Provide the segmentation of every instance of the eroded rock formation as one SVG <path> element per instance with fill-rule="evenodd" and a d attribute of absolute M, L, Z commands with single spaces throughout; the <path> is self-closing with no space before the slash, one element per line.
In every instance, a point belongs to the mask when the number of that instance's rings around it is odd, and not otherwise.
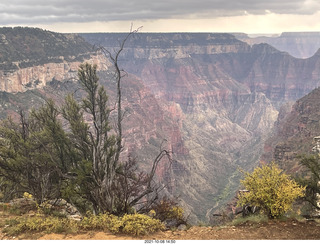
<path fill-rule="evenodd" d="M 240 175 L 238 167 L 249 170 L 258 164 L 265 140 L 269 135 L 277 118 L 281 104 L 301 97 L 319 84 L 320 57 L 316 55 L 306 60 L 297 59 L 266 44 L 251 46 L 228 34 L 189 34 L 185 33 L 149 34 L 137 33 L 127 43 L 118 64 L 129 73 L 122 81 L 123 97 L 123 106 L 126 110 L 124 122 L 124 142 L 126 155 L 134 154 L 139 161 L 142 169 L 148 170 L 155 156 L 163 145 L 172 151 L 174 160 L 171 164 L 164 162 L 160 165 L 157 173 L 158 179 L 168 186 L 166 191 L 181 198 L 181 203 L 194 221 L 209 219 L 210 215 L 233 197 L 238 188 Z M 51 97 L 59 102 L 68 93 L 78 89 L 78 82 L 62 82 L 75 77 L 77 64 L 87 60 L 100 64 L 99 75 L 102 84 L 107 87 L 112 107 L 115 100 L 115 89 L 113 81 L 112 71 L 104 57 L 92 54 L 88 46 L 72 58 L 67 55 L 55 62 L 46 61 L 42 64 L 18 65 L 18 58 L 10 64 L 15 64 L 15 70 L 11 69 L 12 79 L 0 84 L 7 92 L 31 90 L 19 94 L 0 93 L 1 99 L 0 109 L 3 114 L 14 114 L 22 103 L 26 109 L 25 101 L 29 101 L 31 106 L 40 104 L 44 97 Z M 118 47 L 125 34 L 110 34 L 86 34 L 82 36 L 93 44 L 99 44 L 110 50 Z M 74 37 L 59 37 L 66 47 L 65 42 L 79 40 Z M 283 147 L 278 149 L 280 158 L 286 153 L 287 147 Z M 299 127 L 302 131 L 306 119 L 302 119 Z M 2 39 L 4 43 L 9 42 L 7 37 Z M 1 72 L 9 72 L 4 67 Z M 38 81 L 41 75 L 46 78 Z"/>
<path fill-rule="evenodd" d="M 262 161 L 269 161 L 274 160 L 279 164 L 287 171 L 292 174 L 299 172 L 300 168 L 298 155 L 308 154 L 312 153 L 312 149 L 315 145 L 314 138 L 319 135 L 320 127 L 320 114 L 319 110 L 320 102 L 320 89 L 319 87 L 300 99 L 292 105 L 288 106 L 281 111 L 281 115 L 278 119 L 275 125 L 274 132 L 266 142 L 264 153 L 262 156 Z"/>

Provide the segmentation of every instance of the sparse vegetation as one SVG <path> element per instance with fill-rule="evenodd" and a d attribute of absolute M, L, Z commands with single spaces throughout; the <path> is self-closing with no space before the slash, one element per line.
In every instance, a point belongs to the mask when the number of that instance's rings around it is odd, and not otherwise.
<path fill-rule="evenodd" d="M 256 215 L 251 215 L 244 217 L 240 216 L 242 217 L 234 218 L 236 219 L 232 220 L 230 224 L 235 226 L 243 224 L 247 222 L 258 223 L 263 223 L 268 221 L 268 216 L 264 214 L 254 214 Z"/>
<path fill-rule="evenodd" d="M 163 198 L 163 199 L 159 201 L 154 203 L 152 206 L 152 210 L 150 210 L 149 215 L 153 217 L 162 221 L 171 220 L 169 221 L 174 221 L 176 226 L 180 225 L 181 224 L 187 224 L 187 220 L 185 216 L 184 217 L 184 212 L 183 208 L 180 207 L 177 202 L 172 199 L 170 199 L 166 197 Z"/>
<path fill-rule="evenodd" d="M 77 222 L 73 221 L 66 218 L 62 218 L 47 216 L 48 217 L 38 216 L 33 217 L 18 217 L 12 220 L 8 220 L 6 223 L 8 226 L 3 230 L 10 235 L 15 235 L 20 234 L 24 232 L 36 232 L 55 233 L 70 232 L 74 232 L 77 228 Z"/>
<path fill-rule="evenodd" d="M 6 220 L 0 223 L 2 227 L 5 227 L 3 231 L 9 235 L 18 235 L 25 232 L 38 233 L 38 232 L 51 233 L 77 233 L 83 231 L 109 231 L 113 233 L 120 233 L 138 236 L 149 234 L 160 230 L 164 230 L 164 225 L 160 220 L 141 214 L 129 214 L 122 217 L 118 217 L 114 215 L 106 213 L 107 214 L 92 215 L 91 213 L 80 221 L 76 221 L 71 219 L 51 216 L 46 216 L 39 214 L 31 217 L 29 216 L 21 216 Z"/>
<path fill-rule="evenodd" d="M 17 67 L 23 68 L 39 65 L 50 62 L 62 62 L 63 60 L 72 61 L 75 59 L 78 61 L 83 61 L 89 54 L 92 50 L 92 46 L 87 43 L 80 37 L 76 35 L 70 35 L 57 33 L 43 30 L 38 28 L 20 27 L 5 27 L 0 29 L 1 42 L 7 45 L 0 45 L 0 51 L 2 55 L 0 57 L 0 68 L 3 70 L 14 70 L 19 68 Z M 22 62 L 17 66 L 16 62 Z"/>

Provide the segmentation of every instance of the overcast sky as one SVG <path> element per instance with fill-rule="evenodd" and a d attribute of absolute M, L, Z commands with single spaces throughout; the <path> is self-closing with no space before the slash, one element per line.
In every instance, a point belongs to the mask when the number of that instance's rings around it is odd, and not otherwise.
<path fill-rule="evenodd" d="M 286 31 L 320 31 L 320 0 L 130 0 L 29 0 L 1 0 L 0 7 L 0 25 L 5 26 L 31 26 L 59 32 L 116 32 L 129 31 L 132 22 L 135 27 L 143 26 L 142 32 L 234 32 L 257 33 L 280 33 Z"/>

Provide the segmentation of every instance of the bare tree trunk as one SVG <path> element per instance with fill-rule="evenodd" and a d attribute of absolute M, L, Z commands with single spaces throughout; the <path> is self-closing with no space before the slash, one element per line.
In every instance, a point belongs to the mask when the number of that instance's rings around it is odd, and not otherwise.
<path fill-rule="evenodd" d="M 122 96 L 121 81 L 124 76 L 123 73 L 125 72 L 119 67 L 118 60 L 119 56 L 123 50 L 125 44 L 130 37 L 131 36 L 139 31 L 140 27 L 136 30 L 130 31 L 125 38 L 121 41 L 119 45 L 119 49 L 113 53 L 103 47 L 99 47 L 105 55 L 112 63 L 115 69 L 115 76 L 117 87 L 117 126 L 116 130 L 117 134 L 116 141 L 116 147 L 114 159 L 113 164 L 107 166 L 107 173 L 104 178 L 103 183 L 106 188 L 107 194 L 105 201 L 108 201 L 112 210 L 114 207 L 114 194 L 113 185 L 115 184 L 116 170 L 119 164 L 119 159 L 123 148 L 122 141 L 123 134 L 122 127 L 123 116 L 122 109 Z"/>

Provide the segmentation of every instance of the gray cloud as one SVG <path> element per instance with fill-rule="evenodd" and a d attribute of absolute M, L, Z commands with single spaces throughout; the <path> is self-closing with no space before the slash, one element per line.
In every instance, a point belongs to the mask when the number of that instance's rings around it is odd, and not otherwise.
<path fill-rule="evenodd" d="M 132 21 L 137 20 L 181 18 L 213 18 L 221 16 L 237 16 L 247 14 L 266 14 L 266 11 L 281 14 L 312 14 L 320 10 L 320 4 L 318 0 L 220 0 L 160 0 L 156 1 L 150 0 L 133 0 L 129 1 L 119 0 L 93 0 L 85 1 L 63 0 L 2 0 L 0 4 L 0 22 L 2 25 L 33 24 L 41 24 L 63 22 L 82 22 L 99 21 L 128 20 Z"/>

